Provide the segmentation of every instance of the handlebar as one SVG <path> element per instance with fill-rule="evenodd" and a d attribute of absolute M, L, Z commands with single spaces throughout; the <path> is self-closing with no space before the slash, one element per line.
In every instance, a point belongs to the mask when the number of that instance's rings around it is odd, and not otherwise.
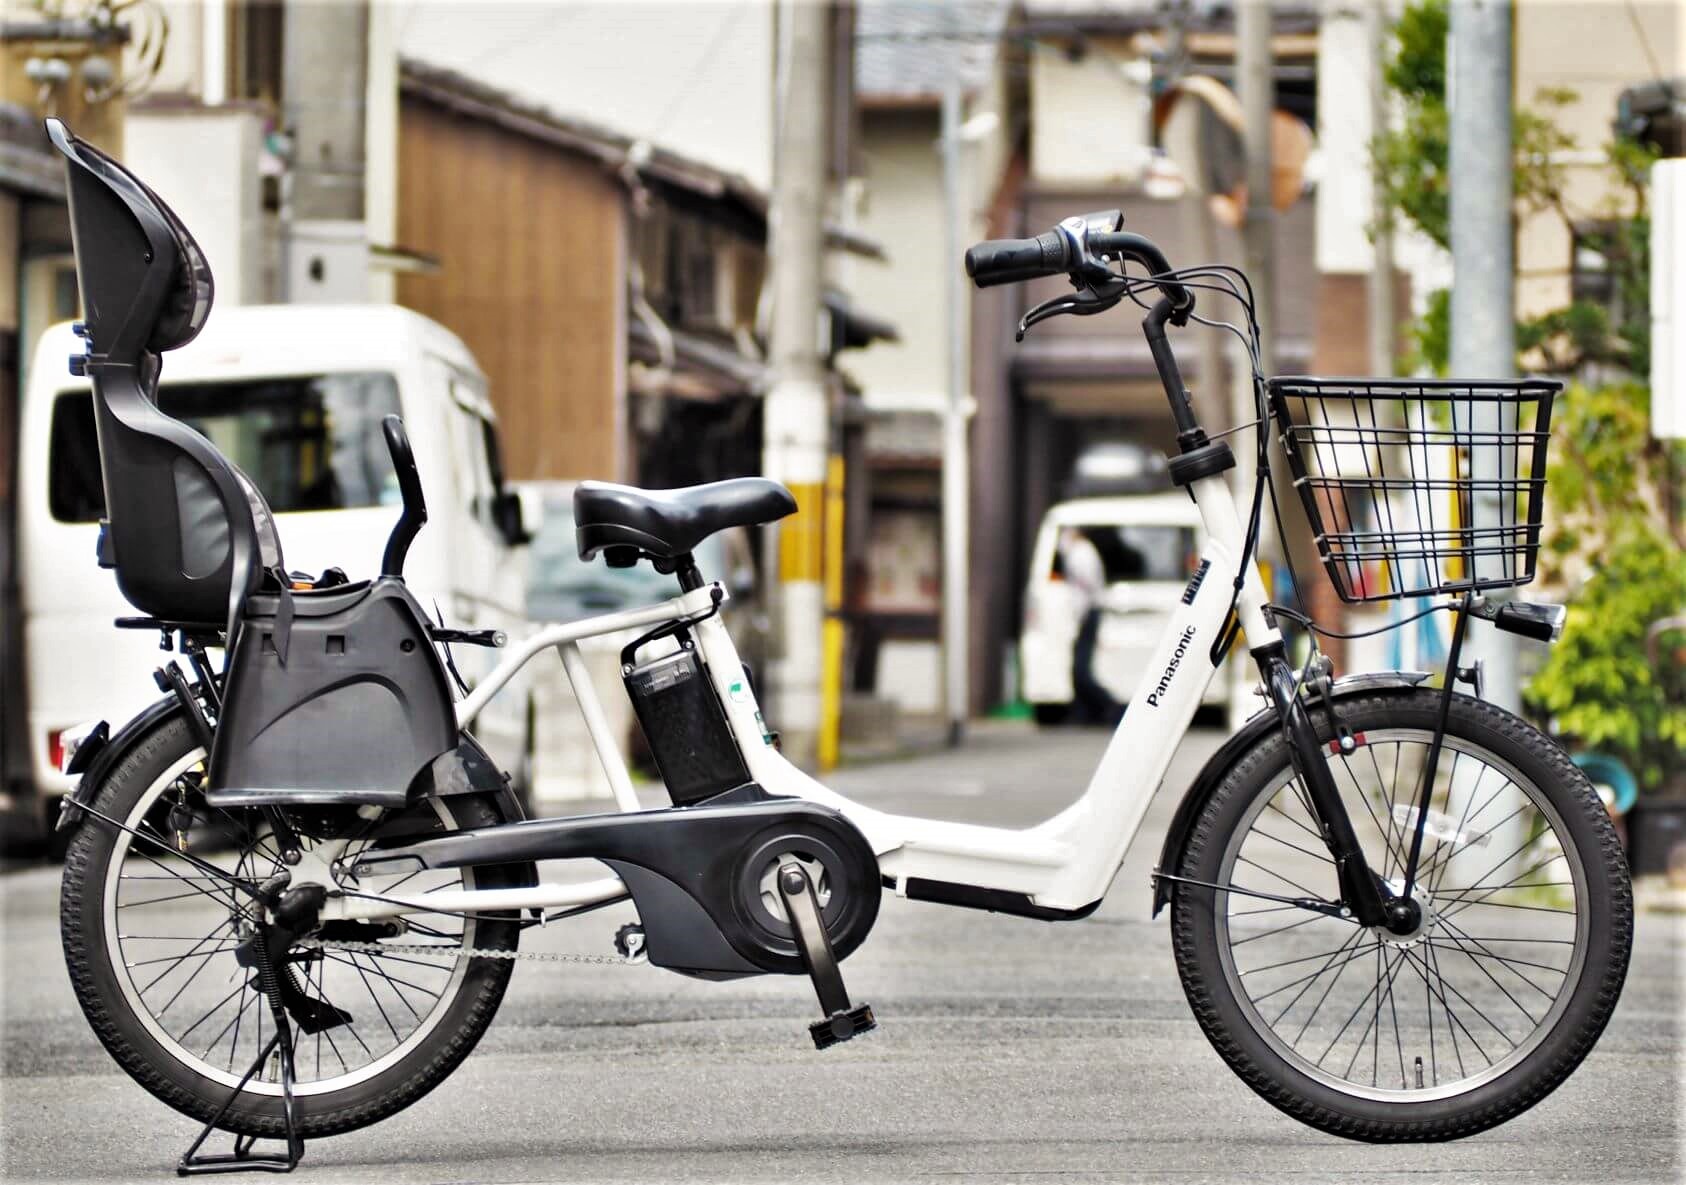
<path fill-rule="evenodd" d="M 1148 237 L 1122 230 L 1123 213 L 1116 209 L 1072 217 L 1061 222 L 1056 228 L 1030 239 L 989 240 L 974 245 L 965 254 L 966 270 L 978 288 L 1068 273 L 1077 292 L 1054 298 L 1027 312 L 1018 327 L 1021 340 L 1025 329 L 1046 317 L 1062 313 L 1089 315 L 1109 309 L 1131 291 L 1133 282 L 1112 269 L 1112 260 L 1133 260 L 1143 266 L 1162 294 L 1143 321 L 1143 329 L 1185 449 L 1202 447 L 1207 441 L 1196 420 L 1165 330 L 1166 323 L 1184 326 L 1194 310 L 1194 294 L 1172 276 L 1172 269 L 1163 252 Z"/>
<path fill-rule="evenodd" d="M 428 516 L 418 469 L 400 416 L 393 414 L 382 419 L 382 429 L 398 480 L 403 502 L 403 510 L 387 542 L 382 561 L 382 576 L 401 577 L 408 549 L 421 527 L 427 522 Z"/>
<path fill-rule="evenodd" d="M 982 241 L 966 251 L 965 258 L 966 271 L 978 289 L 1068 273 L 1082 273 L 1090 267 L 1103 266 L 1100 256 L 1134 260 L 1147 269 L 1150 278 L 1169 274 L 1172 268 L 1159 247 L 1143 235 L 1118 229 L 1115 213 L 1072 218 L 1055 228 L 1033 238 Z M 1168 279 L 1157 281 L 1174 314 L 1182 318 L 1193 308 L 1193 296 L 1183 284 Z"/>

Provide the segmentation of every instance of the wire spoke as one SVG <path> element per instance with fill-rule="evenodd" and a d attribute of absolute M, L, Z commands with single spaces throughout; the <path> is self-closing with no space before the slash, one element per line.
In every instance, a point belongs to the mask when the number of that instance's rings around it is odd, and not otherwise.
<path fill-rule="evenodd" d="M 218 1011 L 231 999 L 248 988 L 244 981 L 225 996 L 215 1005 L 175 1038 L 179 1042 L 184 1042 L 186 1037 Z"/>
<path fill-rule="evenodd" d="M 1307 955 L 1283 960 L 1258 967 L 1250 968 L 1238 973 L 1243 977 L 1319 959 L 1331 959 L 1348 946 L 1362 931 L 1355 930 L 1346 940 L 1332 950 L 1322 951 Z"/>
<path fill-rule="evenodd" d="M 1236 859 L 1238 863 L 1244 863 L 1265 873 L 1297 889 L 1308 897 L 1321 899 L 1320 894 L 1281 874 L 1244 856 L 1237 855 Z"/>
<path fill-rule="evenodd" d="M 1566 981 L 1568 974 L 1568 968 L 1559 969 L 1542 964 L 1510 959 L 1499 955 L 1468 935 L 1453 923 L 1447 923 L 1449 943 L 1468 954 L 1473 947 L 1473 953 L 1499 963 L 1533 989 L 1551 1001 L 1555 1001 L 1557 996 L 1536 984 L 1533 980 L 1514 969 L 1517 964 L 1554 971 Z"/>
<path fill-rule="evenodd" d="M 1266 809 L 1272 811 L 1303 831 L 1319 843 L 1323 843 L 1323 837 L 1318 831 L 1280 809 L 1273 799 L 1266 803 Z"/>
<path fill-rule="evenodd" d="M 195 942 L 193 947 L 183 954 L 174 958 L 178 966 L 187 959 L 196 957 L 196 952 L 219 933 L 230 925 L 230 921 L 226 919 L 221 921 Z M 170 967 L 161 972 L 143 987 L 138 989 L 138 994 L 143 996 L 177 968 Z M 175 939 L 119 934 L 119 943 L 132 938 L 139 940 L 172 940 L 189 941 L 185 938 Z M 202 958 L 217 951 L 213 950 L 197 956 Z"/>
<path fill-rule="evenodd" d="M 1440 986 L 1440 990 L 1429 989 L 1441 1002 L 1449 1023 L 1461 1030 L 1489 1067 L 1494 1064 L 1494 1059 L 1488 1054 L 1465 1022 L 1452 1011 L 1444 990 L 1450 986 L 1439 970 L 1437 959 L 1433 973 Z M 1409 948 L 1402 948 L 1407 956 L 1405 962 L 1428 984 L 1429 980 L 1423 964 L 1413 957 Z M 1457 1054 L 1460 1076 L 1468 1077 L 1454 1033 L 1453 1038 L 1454 1049 Z"/>
<path fill-rule="evenodd" d="M 1320 1066 L 1348 1030 L 1352 1023 L 1370 1002 L 1373 997 L 1377 997 L 1384 981 L 1379 970 L 1376 982 L 1354 1008 L 1352 1012 L 1332 1039 L 1322 1055 L 1316 1060 L 1316 1065 Z M 1357 1049 L 1360 1049 L 1369 1032 L 1369 1025 L 1359 1036 Z M 1382 944 L 1377 942 L 1377 954 Z M 1354 1064 L 1358 1054 L 1355 1049 Z M 1351 1062 L 1347 1070 L 1350 1072 Z"/>
<path fill-rule="evenodd" d="M 1264 830 L 1255 828 L 1253 833 L 1328 864 L 1334 865 L 1334 861 L 1328 855 L 1312 851 L 1297 844 L 1290 842 Z"/>
<path fill-rule="evenodd" d="M 1238 946 L 1282 933 L 1321 920 L 1338 920 L 1321 913 L 1313 913 L 1311 917 L 1268 931 L 1236 940 L 1231 943 L 1232 948 Z"/>

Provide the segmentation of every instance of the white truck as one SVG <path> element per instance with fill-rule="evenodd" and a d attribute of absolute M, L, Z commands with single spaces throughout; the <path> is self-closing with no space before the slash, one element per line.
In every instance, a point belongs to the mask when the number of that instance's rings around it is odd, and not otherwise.
<path fill-rule="evenodd" d="M 1106 583 L 1096 602 L 1101 614 L 1093 661 L 1093 675 L 1118 703 L 1127 703 L 1162 631 L 1198 564 L 1203 532 L 1198 510 L 1184 492 L 1081 498 L 1053 505 L 1043 519 L 1033 547 L 1020 645 L 1022 694 L 1042 724 L 1063 722 L 1075 698 L 1073 673 L 1074 649 L 1083 615 L 1080 595 L 1065 580 L 1059 555 L 1062 532 L 1080 536 L 1098 551 Z M 1211 679 L 1202 705 L 1215 708 L 1229 702 L 1230 682 L 1226 669 Z"/>
<path fill-rule="evenodd" d="M 437 323 L 400 307 L 291 305 L 219 308 L 196 341 L 166 358 L 159 399 L 164 410 L 197 428 L 256 482 L 275 513 L 289 568 L 315 574 L 337 565 L 354 579 L 374 573 L 401 501 L 379 426 L 386 414 L 401 414 L 422 473 L 430 519 L 409 556 L 405 576 L 424 606 L 437 607 L 451 627 L 518 632 L 525 625 L 524 537 L 500 525 L 496 499 L 506 493 L 496 424 L 482 373 L 462 341 Z M 5 784 L 0 809 L 9 842 L 47 825 L 68 782 L 57 770 L 62 731 L 101 717 L 116 727 L 159 695 L 150 674 L 160 662 L 158 633 L 115 629 L 112 620 L 135 613 L 118 592 L 113 574 L 96 566 L 95 551 L 104 502 L 88 381 L 70 377 L 65 360 L 82 346 L 67 323 L 44 332 L 31 367 L 22 413 L 18 508 L 29 776 Z M 480 717 L 474 731 L 496 761 L 520 782 L 530 773 L 532 714 L 529 696 L 505 692 Z M 470 684 L 495 661 L 497 652 L 459 645 L 454 659 Z"/>

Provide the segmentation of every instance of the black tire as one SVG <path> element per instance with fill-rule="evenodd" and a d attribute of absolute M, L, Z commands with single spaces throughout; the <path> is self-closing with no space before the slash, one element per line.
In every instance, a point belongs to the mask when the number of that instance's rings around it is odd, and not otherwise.
<path fill-rule="evenodd" d="M 1457 880 L 1444 897 L 1427 896 L 1430 912 L 1417 947 L 1346 921 L 1231 893 L 1178 883 L 1173 894 L 1173 944 L 1181 981 L 1196 1018 L 1219 1055 L 1261 1097 L 1298 1120 L 1335 1135 L 1372 1142 L 1451 1140 L 1504 1123 L 1540 1101 L 1568 1077 L 1597 1041 L 1619 998 L 1629 958 L 1633 923 L 1631 890 L 1623 854 L 1607 813 L 1587 780 L 1557 745 L 1527 723 L 1486 703 L 1457 694 L 1452 702 L 1446 740 L 1481 770 L 1497 769 L 1508 780 L 1492 792 L 1528 795 L 1529 814 L 1522 815 L 1527 856 L 1501 855 L 1495 877 L 1546 850 L 1544 866 L 1566 870 L 1568 880 L 1549 880 L 1555 873 L 1524 873 L 1504 891 L 1560 893 L 1567 883 L 1574 910 L 1539 905 L 1546 897 L 1522 897 L 1536 905 L 1493 903 L 1480 920 L 1506 909 L 1500 925 L 1573 926 L 1573 940 L 1551 939 L 1571 947 L 1565 966 L 1532 971 L 1504 942 L 1542 942 L 1537 938 L 1475 937 L 1451 919 L 1464 909 L 1483 904 L 1497 892 L 1480 877 L 1467 889 Z M 1253 836 L 1281 841 L 1282 835 L 1325 853 L 1315 836 L 1304 838 L 1264 812 L 1281 807 L 1294 788 L 1282 732 L 1275 728 L 1237 758 L 1213 792 L 1192 829 L 1177 870 L 1189 878 L 1261 889 L 1267 884 L 1284 898 L 1303 894 L 1243 868 L 1238 856 Z M 1349 963 L 1360 966 L 1359 981 L 1341 990 L 1356 995 L 1370 969 L 1368 942 L 1374 938 L 1376 957 L 1375 995 L 1358 1002 L 1375 1010 L 1370 1087 L 1339 1080 L 1338 1067 L 1310 1060 L 1321 1044 L 1323 1030 L 1304 1048 L 1268 1021 L 1288 989 L 1270 989 L 1273 979 L 1245 979 L 1257 970 L 1329 995 Z M 1459 1048 L 1455 1079 L 1446 1040 L 1461 1030 L 1472 1040 L 1479 1020 L 1457 1018 L 1456 982 L 1442 976 L 1458 955 L 1457 969 L 1466 984 L 1488 967 L 1494 983 L 1528 994 L 1510 975 L 1533 976 L 1554 1003 L 1537 1003 L 1542 1017 L 1506 1051 L 1485 1028 L 1480 1031 L 1501 1055 L 1479 1068 L 1472 1049 L 1467 1067 Z M 1441 692 L 1420 688 L 1408 692 L 1368 694 L 1341 700 L 1339 712 L 1345 725 L 1364 740 L 1355 757 L 1369 750 L 1379 782 L 1385 782 L 1386 743 L 1373 737 L 1433 735 Z M 1242 960 L 1263 960 L 1258 947 L 1236 954 L 1239 945 L 1269 934 L 1286 945 L 1288 924 L 1297 920 L 1301 945 L 1313 944 L 1307 934 L 1350 935 L 1326 963 L 1320 951 L 1294 968 L 1268 963 L 1240 972 Z M 1420 990 L 1429 1027 L 1427 1047 L 1435 1074 L 1428 1094 L 1421 1061 L 1410 1078 L 1399 1016 Z M 1496 848 L 1484 845 L 1480 827 L 1497 834 L 1492 818 L 1468 825 L 1477 791 L 1470 791 L 1447 847 L 1446 865 L 1469 854 L 1484 863 Z M 1388 1049 L 1386 1078 L 1377 1066 L 1386 1014 L 1382 1008 L 1384 979 L 1398 1053 L 1400 1090 L 1391 1087 L 1393 1049 Z M 1385 860 L 1383 830 L 1399 819 L 1397 807 L 1379 813 L 1374 830 L 1359 835 L 1369 861 Z M 1323 869 L 1301 854 L 1293 878 L 1328 901 L 1338 898 L 1332 861 L 1324 881 L 1307 880 L 1300 868 Z M 1280 1011 L 1310 1008 L 1308 1027 L 1324 1001 L 1313 993 L 1302 1006 L 1291 1002 Z M 1439 1001 L 1446 1009 L 1438 1056 L 1433 1022 Z M 1325 744 L 1334 736 L 1320 709 L 1312 715 Z M 1531 784 L 1561 823 L 1561 829 L 1527 792 Z M 1552 829 L 1556 849 L 1542 846 L 1541 821 Z M 1418 740 L 1394 741 L 1395 773 L 1400 753 Z M 1349 804 L 1355 830 L 1372 826 Z M 1245 921 L 1242 913 L 1276 913 L 1267 921 Z M 1360 1058 L 1368 1033 L 1361 1030 L 1353 1058 Z M 1348 802 L 1364 803 L 1356 778 Z M 1413 1030 L 1417 1059 L 1422 1053 L 1421 1031 Z M 1531 1021 L 1533 999 L 1517 1005 Z M 1332 757 L 1338 783 L 1345 758 Z M 1409 804 L 1415 789 L 1392 797 Z M 1407 847 L 1402 823 L 1396 851 Z M 1572 922 L 1541 918 L 1568 913 Z M 1316 970 L 1308 982 L 1303 972 L 1307 963 Z M 1336 1009 L 1325 1022 L 1328 1029 L 1341 1013 Z M 1527 946 L 1522 953 L 1555 948 Z M 1543 874 L 1555 889 L 1536 882 Z M 1266 1005 L 1263 996 L 1284 992 Z M 1441 1087 L 1441 1065 L 1450 1084 Z"/>
<path fill-rule="evenodd" d="M 105 899 L 107 875 L 122 833 L 90 816 L 77 830 L 67 853 L 61 892 L 61 936 L 72 986 L 94 1032 L 123 1070 L 160 1100 L 196 1120 L 208 1122 L 227 1098 L 231 1085 L 207 1076 L 159 1040 L 143 1023 L 119 983 L 115 965 L 123 959 L 108 948 Z M 455 983 L 454 995 L 439 994 L 440 1019 L 401 1058 L 357 1084 L 298 1097 L 296 1113 L 301 1136 L 315 1138 L 349 1131 L 378 1121 L 414 1103 L 446 1078 L 472 1049 L 494 1017 L 512 971 L 510 959 L 472 959 Z M 94 799 L 95 807 L 114 819 L 128 820 L 141 798 L 177 765 L 201 750 L 181 716 L 163 721 L 111 770 Z M 221 1128 L 246 1135 L 276 1137 L 285 1133 L 280 1096 L 247 1088 L 219 1122 Z M 504 822 L 490 805 L 475 797 L 442 799 L 454 827 L 486 826 Z M 472 933 L 474 947 L 514 950 L 519 928 L 511 922 L 482 920 Z M 503 887 L 513 883 L 506 868 L 474 869 L 477 887 Z M 206 964 L 225 960 L 237 974 L 232 955 L 217 953 Z"/>

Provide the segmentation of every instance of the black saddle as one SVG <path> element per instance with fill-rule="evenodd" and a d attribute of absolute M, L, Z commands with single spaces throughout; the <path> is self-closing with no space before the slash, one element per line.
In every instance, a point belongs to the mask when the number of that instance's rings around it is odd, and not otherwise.
<path fill-rule="evenodd" d="M 573 493 L 577 543 L 581 559 L 590 560 L 601 550 L 612 565 L 628 566 L 641 556 L 665 562 L 689 555 L 704 538 L 727 527 L 755 525 L 775 521 L 797 511 L 797 501 L 783 485 L 765 478 L 747 477 L 670 490 L 651 490 L 594 481 L 582 482 Z"/>

